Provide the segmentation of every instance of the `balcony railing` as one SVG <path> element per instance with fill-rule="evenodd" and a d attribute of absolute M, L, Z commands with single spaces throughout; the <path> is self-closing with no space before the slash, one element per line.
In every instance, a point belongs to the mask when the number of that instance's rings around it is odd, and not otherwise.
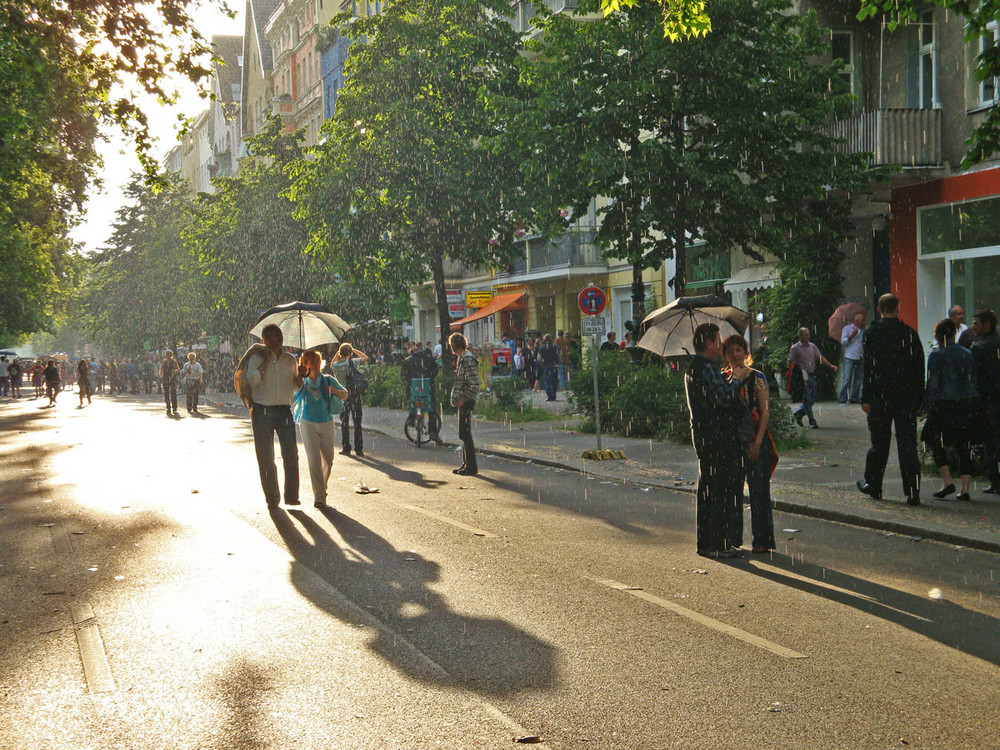
<path fill-rule="evenodd" d="M 941 111 L 937 109 L 879 109 L 837 121 L 829 129 L 828 133 L 845 141 L 838 149 L 844 153 L 871 153 L 870 163 L 877 166 L 894 165 L 905 167 L 930 167 L 942 165 L 941 128 Z"/>
<path fill-rule="evenodd" d="M 547 240 L 541 238 L 529 241 L 529 267 L 533 271 L 556 267 L 577 266 L 593 266 L 605 263 L 599 250 L 593 242 L 595 230 L 575 228 L 558 237 Z"/>

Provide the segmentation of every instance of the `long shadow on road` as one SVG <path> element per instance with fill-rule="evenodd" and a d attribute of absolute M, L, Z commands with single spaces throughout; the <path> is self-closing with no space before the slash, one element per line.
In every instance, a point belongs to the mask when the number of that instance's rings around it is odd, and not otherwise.
<path fill-rule="evenodd" d="M 430 586 L 439 576 L 439 565 L 415 553 L 396 550 L 389 542 L 364 525 L 327 507 L 322 512 L 328 527 L 301 511 L 272 511 L 273 523 L 297 562 L 313 571 L 361 610 L 367 611 L 387 627 L 375 627 L 369 647 L 393 666 L 413 678 L 450 687 L 460 687 L 489 695 L 510 695 L 526 689 L 550 688 L 555 682 L 557 649 L 500 619 L 464 615 L 453 611 L 445 599 Z M 298 566 L 293 566 L 291 580 L 298 590 L 334 616 L 354 625 L 358 622 L 357 612 L 347 606 L 331 605 L 328 600 L 314 601 L 315 586 L 309 584 Z M 402 638 L 445 670 L 443 674 L 418 660 L 397 641 Z M 335 532 L 343 542 L 339 544 L 330 532 Z"/>
<path fill-rule="evenodd" d="M 731 566 L 774 582 L 857 609 L 908 629 L 923 636 L 996 665 L 1000 665 L 1000 622 L 997 618 L 965 608 L 951 601 L 928 599 L 808 562 L 795 561 L 784 555 L 775 554 L 770 561 L 732 562 Z"/>

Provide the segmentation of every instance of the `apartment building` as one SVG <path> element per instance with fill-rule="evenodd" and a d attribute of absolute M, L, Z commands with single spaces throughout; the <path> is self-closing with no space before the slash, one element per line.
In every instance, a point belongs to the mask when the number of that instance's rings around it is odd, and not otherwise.
<path fill-rule="evenodd" d="M 291 102 L 279 102 L 275 97 L 272 79 L 273 59 L 271 47 L 265 33 L 266 24 L 280 4 L 282 0 L 247 0 L 245 7 L 246 14 L 243 41 L 243 64 L 241 80 L 241 138 L 245 141 L 260 132 L 269 111 L 281 116 L 291 112 Z"/>
<path fill-rule="evenodd" d="M 216 55 L 220 60 L 213 61 L 212 72 L 212 86 L 213 98 L 209 107 L 212 124 L 212 150 L 213 158 L 210 168 L 210 177 L 232 177 L 237 173 L 242 143 L 240 121 L 243 48 L 243 36 L 212 36 L 211 43 Z"/>
<path fill-rule="evenodd" d="M 305 145 L 310 146 L 318 142 L 320 128 L 324 117 L 321 53 L 317 43 L 319 38 L 319 0 L 282 0 L 273 12 L 265 25 L 265 35 L 272 49 L 273 68 L 271 73 L 274 95 L 277 101 L 277 109 L 287 130 L 303 129 Z"/>
<path fill-rule="evenodd" d="M 812 2 L 822 21 L 832 29 L 832 54 L 845 62 L 843 74 L 857 97 L 856 111 L 846 114 L 832 126 L 854 152 L 871 152 L 873 163 L 899 167 L 888 183 L 855 201 L 856 233 L 844 275 L 851 297 L 872 306 L 878 295 L 891 290 L 901 298 L 901 316 L 919 331 L 924 342 L 931 342 L 933 327 L 954 303 L 969 309 L 1000 306 L 1000 162 L 995 158 L 968 171 L 961 168 L 968 136 L 997 103 L 997 80 L 976 81 L 976 56 L 998 41 L 995 26 L 987 37 L 967 44 L 962 17 L 942 8 L 928 6 L 914 22 L 890 32 L 877 21 L 856 22 L 854 3 Z"/>

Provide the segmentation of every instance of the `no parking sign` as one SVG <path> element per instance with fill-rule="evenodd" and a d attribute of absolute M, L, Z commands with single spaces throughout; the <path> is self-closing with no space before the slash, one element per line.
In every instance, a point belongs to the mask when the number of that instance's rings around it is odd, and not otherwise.
<path fill-rule="evenodd" d="M 578 305 L 582 313 L 586 315 L 595 316 L 600 315 L 605 309 L 607 302 L 607 298 L 603 290 L 595 286 L 591 285 L 582 290 L 578 297 Z"/>

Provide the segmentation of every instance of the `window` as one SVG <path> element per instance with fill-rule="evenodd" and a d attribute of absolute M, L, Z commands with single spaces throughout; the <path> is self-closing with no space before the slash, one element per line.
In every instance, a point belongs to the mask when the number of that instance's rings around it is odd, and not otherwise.
<path fill-rule="evenodd" d="M 845 85 L 844 91 L 859 96 L 858 68 L 856 61 L 855 36 L 853 32 L 848 30 L 832 30 L 831 35 L 831 56 L 833 60 L 840 61 L 842 65 L 840 76 Z"/>
<path fill-rule="evenodd" d="M 936 64 L 937 60 L 936 33 L 933 9 L 920 13 L 918 55 L 919 59 L 918 74 L 919 98 L 919 108 L 924 109 L 936 108 L 938 104 L 936 85 Z"/>
<path fill-rule="evenodd" d="M 997 103 L 998 83 L 997 77 L 991 76 L 978 83 L 978 106 L 989 106 Z M 993 21 L 988 24 L 986 33 L 980 37 L 977 52 L 980 57 L 996 46 L 1000 40 L 997 21 Z M 975 64 L 978 64 L 978 57 Z"/>
<path fill-rule="evenodd" d="M 1000 246 L 1000 196 L 925 208 L 918 210 L 919 242 L 920 255 L 925 256 L 948 252 Z"/>

